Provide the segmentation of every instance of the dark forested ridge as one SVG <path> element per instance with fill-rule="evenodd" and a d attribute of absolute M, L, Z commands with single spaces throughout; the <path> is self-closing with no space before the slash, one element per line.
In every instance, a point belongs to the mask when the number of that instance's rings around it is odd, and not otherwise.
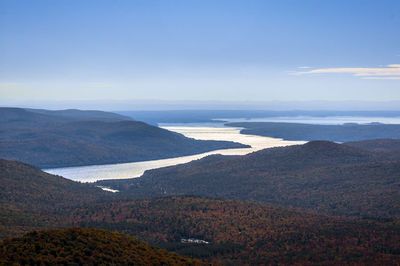
<path fill-rule="evenodd" d="M 31 210 L 43 210 L 48 209 L 55 205 L 62 207 L 65 206 L 71 206 L 83 204 L 100 200 L 108 193 L 97 187 L 92 184 L 81 183 L 72 181 L 59 176 L 52 175 L 44 172 L 37 168 L 23 163 L 0 159 L 0 178 L 1 182 L 0 199 L 4 204 L 12 202 L 13 203 Z"/>
<path fill-rule="evenodd" d="M 81 110 L 75 109 L 57 110 L 35 109 L 26 108 L 26 110 L 34 113 L 43 114 L 51 116 L 63 117 L 64 119 L 77 120 L 89 120 L 94 121 L 92 120 L 109 121 L 115 121 L 134 120 L 128 116 L 120 115 L 122 114 L 117 114 L 112 112 L 108 112 L 95 110 Z"/>
<path fill-rule="evenodd" d="M 16 108 L 0 108 L 0 158 L 22 161 L 43 168 L 130 162 L 166 158 L 200 153 L 218 149 L 248 147 L 242 144 L 224 141 L 204 141 L 187 138 L 180 134 L 156 127 L 115 114 L 105 112 L 70 110 L 59 111 L 37 110 L 28 110 Z"/>
<path fill-rule="evenodd" d="M 9 202 L 13 201 L 16 203 L 21 202 L 21 204 L 29 208 L 34 208 L 33 206 L 38 206 L 41 208 L 46 209 L 55 203 L 60 204 L 64 204 L 69 206 L 79 204 L 81 201 L 85 203 L 98 200 L 108 193 L 97 187 L 91 184 L 75 182 L 62 177 L 49 174 L 33 166 L 24 163 L 8 160 L 0 159 L 0 174 L 1 186 L 0 195 L 2 195 L 1 200 Z M 12 195 L 15 197 L 10 197 L 5 195 Z M 27 206 L 27 204 L 32 204 L 32 206 Z"/>
<path fill-rule="evenodd" d="M 124 180 L 104 180 L 97 183 L 120 190 L 122 194 L 134 197 L 149 197 L 171 195 L 193 195 L 231 199 L 256 200 L 284 206 L 314 210 L 333 215 L 380 217 L 400 217 L 400 162 L 396 156 L 390 153 L 373 152 L 345 145 L 322 141 L 315 141 L 302 145 L 268 149 L 243 156 L 230 157 L 214 156 L 183 165 L 174 166 L 148 171 L 140 178 Z"/>
<path fill-rule="evenodd" d="M 381 221 L 363 220 L 333 217 L 297 210 L 282 208 L 258 202 L 250 202 L 210 199 L 195 197 L 171 197 L 150 200 L 131 202 L 117 202 L 89 207 L 82 210 L 75 210 L 72 215 L 75 225 L 107 229 L 122 232 L 184 255 L 193 256 L 218 264 L 237 264 L 262 265 L 271 264 L 297 265 L 355 264 L 379 265 L 400 263 L 400 224 L 395 220 Z M 189 238 L 207 241 L 209 244 L 185 244 L 180 241 Z"/>
<path fill-rule="evenodd" d="M 229 123 L 225 125 L 236 127 L 243 127 L 240 133 L 247 134 L 265 136 L 269 137 L 282 138 L 288 140 L 326 140 L 338 142 L 346 142 L 373 139 L 400 139 L 400 125 L 394 124 L 382 124 L 378 123 L 364 124 L 355 124 L 351 123 L 342 125 L 321 125 L 292 123 L 268 122 L 242 122 L 240 123 Z"/>
<path fill-rule="evenodd" d="M 303 145 L 267 149 L 244 156 L 212 156 L 186 164 L 147 171 L 143 177 L 135 179 L 102 181 L 95 184 L 83 184 L 45 173 L 37 168 L 16 161 L 0 160 L 0 238 L 19 236 L 32 230 L 59 229 L 73 226 L 102 229 L 123 233 L 174 252 L 221 265 L 244 264 L 324 265 L 330 264 L 396 265 L 400 263 L 400 160 L 397 140 L 375 140 L 339 144 L 326 141 L 313 141 Z M 118 234 L 90 229 L 69 229 L 63 230 L 31 233 L 21 238 L 3 241 L 0 245 L 0 264 L 45 262 L 52 263 L 82 263 L 86 260 L 107 264 L 141 258 L 136 264 L 161 264 L 165 258 L 171 264 L 191 261 L 168 253 Z M 148 138 L 168 139 L 171 133 L 140 122 L 121 119 L 113 122 L 98 120 L 68 120 L 63 123 L 47 120 L 38 127 L 54 136 L 65 135 L 64 139 L 77 133 L 84 143 L 95 146 L 96 141 L 110 145 L 117 138 L 121 146 L 133 144 L 143 131 Z M 122 191 L 116 194 L 103 191 L 94 185 L 105 185 Z M 33 121 L 42 119 L 49 114 L 41 112 L 32 114 Z M 194 239 L 204 243 L 184 243 L 181 239 Z M 32 137 L 33 131 L 22 133 L 21 139 Z M 152 142 L 155 148 L 166 143 Z M 79 145 L 80 152 L 85 154 L 84 145 Z M 10 124 L 21 125 L 17 118 Z M 178 134 L 172 134 L 176 140 L 183 137 Z M 18 133 L 26 130 L 16 127 Z"/>
<path fill-rule="evenodd" d="M 88 120 L 93 121 L 115 122 L 117 121 L 132 120 L 132 118 L 118 114 L 109 112 L 89 110 L 79 110 L 75 109 L 59 110 L 55 111 L 42 109 L 28 109 L 8 107 L 0 107 L 0 122 L 15 127 L 26 127 L 27 125 L 34 127 L 42 126 L 48 124 L 50 127 L 52 123 L 65 123 L 75 121 L 84 121 Z"/>
<path fill-rule="evenodd" d="M 380 152 L 384 152 L 388 153 L 392 152 L 399 153 L 400 151 L 400 139 L 375 139 L 371 140 L 367 140 L 354 142 L 349 142 L 343 143 L 349 146 L 360 148 L 366 150 Z"/>
<path fill-rule="evenodd" d="M 31 230 L 38 229 L 53 228 L 64 224 L 63 218 L 59 219 L 56 214 L 63 213 L 66 207 L 76 207 L 88 204 L 92 202 L 98 202 L 110 198 L 112 193 L 106 192 L 90 184 L 81 184 L 61 177 L 48 174 L 32 166 L 17 162 L 0 159 L 0 238 L 14 236 Z"/>
<path fill-rule="evenodd" d="M 20 163 L 2 160 L 0 172 L 1 181 L 0 238 L 19 236 L 32 230 L 64 228 L 74 226 L 105 229 L 127 234 L 183 255 L 192 256 L 220 264 L 293 264 L 297 263 L 316 264 L 324 264 L 332 261 L 337 263 L 392 264 L 399 261 L 400 247 L 400 231 L 398 219 L 358 219 L 342 218 L 280 207 L 258 202 L 248 202 L 190 197 L 170 197 L 132 202 L 126 194 L 120 196 L 102 191 L 88 184 L 82 184 L 44 173 L 36 168 Z M 98 253 L 91 248 L 100 248 L 105 245 L 113 247 L 113 235 L 101 232 L 100 247 L 96 245 L 99 235 L 88 235 L 83 231 L 83 238 L 69 230 L 53 234 L 35 233 L 19 239 L 10 241 L 0 249 L 7 254 L 24 254 L 28 252 L 27 258 L 39 251 L 40 255 L 35 258 L 45 261 L 57 258 L 61 261 L 80 255 L 86 250 L 86 258 Z M 109 260 L 115 254 L 124 258 L 125 251 L 121 250 L 124 245 L 120 245 L 105 252 Z M 190 238 L 207 241 L 207 244 L 181 243 L 181 239 Z M 73 242 L 80 239 L 88 244 Z M 65 248 L 60 249 L 58 243 L 63 243 Z M 77 246 L 80 251 L 68 247 Z M 12 258 L 23 259 L 19 255 Z M 8 258 L 2 255 L 1 259 Z"/>
<path fill-rule="evenodd" d="M 0 244 L 0 264 L 3 265 L 208 265 L 196 259 L 187 258 L 173 253 L 169 253 L 156 247 L 150 246 L 136 239 L 124 235 L 103 230 L 75 228 L 61 230 L 37 231 L 29 233 L 22 237 L 4 240 Z"/>

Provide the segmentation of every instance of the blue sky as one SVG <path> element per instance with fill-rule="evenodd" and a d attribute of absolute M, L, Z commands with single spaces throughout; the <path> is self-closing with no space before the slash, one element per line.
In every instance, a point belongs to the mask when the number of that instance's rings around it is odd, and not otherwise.
<path fill-rule="evenodd" d="M 56 0 L 42 1 L 0 0 L 0 104 L 22 101 L 97 100 L 134 100 L 153 99 L 157 100 L 242 101 L 309 101 L 320 100 L 343 101 L 347 100 L 368 101 L 387 101 L 400 100 L 400 1 L 309 0 L 252 1 L 163 0 L 157 1 L 90 1 Z"/>

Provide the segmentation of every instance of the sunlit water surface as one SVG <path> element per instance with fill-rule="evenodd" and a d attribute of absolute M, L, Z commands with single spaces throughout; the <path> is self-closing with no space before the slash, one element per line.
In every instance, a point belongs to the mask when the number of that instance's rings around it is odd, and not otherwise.
<path fill-rule="evenodd" d="M 166 159 L 127 163 L 86 166 L 48 169 L 44 169 L 46 172 L 64 177 L 75 181 L 86 182 L 94 182 L 98 180 L 135 178 L 140 176 L 147 170 L 186 163 L 212 154 L 233 155 L 244 155 L 256 151 L 267 148 L 300 144 L 304 144 L 306 141 L 287 141 L 282 139 L 259 136 L 240 134 L 240 128 L 228 127 L 202 127 L 168 126 L 163 126 L 163 128 L 180 133 L 188 137 L 203 140 L 221 140 L 238 142 L 244 144 L 250 145 L 252 148 L 230 149 L 219 150 L 193 155 Z"/>

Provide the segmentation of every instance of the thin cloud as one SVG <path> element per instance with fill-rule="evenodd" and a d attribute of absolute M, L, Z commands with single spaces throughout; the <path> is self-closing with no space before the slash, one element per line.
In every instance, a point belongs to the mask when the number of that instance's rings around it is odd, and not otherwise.
<path fill-rule="evenodd" d="M 309 69 L 313 67 L 308 66 L 300 66 L 297 68 L 302 69 Z"/>
<path fill-rule="evenodd" d="M 400 77 L 362 77 L 362 79 L 370 79 L 385 80 L 400 80 Z"/>
<path fill-rule="evenodd" d="M 400 64 L 391 64 L 384 67 L 372 68 L 326 68 L 314 69 L 309 71 L 297 72 L 298 75 L 313 74 L 335 74 L 341 73 L 348 74 L 352 74 L 363 79 L 400 79 Z"/>

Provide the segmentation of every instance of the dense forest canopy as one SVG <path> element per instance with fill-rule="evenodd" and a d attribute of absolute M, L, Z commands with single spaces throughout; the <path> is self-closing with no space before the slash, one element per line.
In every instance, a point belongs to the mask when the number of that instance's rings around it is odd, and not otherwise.
<path fill-rule="evenodd" d="M 136 239 L 124 235 L 103 230 L 75 228 L 60 230 L 35 231 L 18 238 L 8 239 L 0 242 L 0 264 L 5 265 L 208 265 L 198 260 L 184 257 L 173 253 L 169 253 L 156 247 L 144 243 Z"/>
<path fill-rule="evenodd" d="M 398 150 L 385 152 L 376 152 L 346 145 L 323 141 L 314 141 L 303 145 L 267 149 L 244 156 L 213 156 L 192 162 L 188 164 L 174 166 L 147 171 L 142 177 L 133 179 L 100 181 L 96 184 L 108 186 L 121 191 L 121 195 L 138 198 L 159 197 L 169 195 L 193 195 L 231 199 L 256 200 L 289 207 L 297 207 L 310 210 L 314 210 L 333 215 L 380 217 L 400 217 L 400 193 L 398 189 L 400 180 L 400 158 Z"/>

